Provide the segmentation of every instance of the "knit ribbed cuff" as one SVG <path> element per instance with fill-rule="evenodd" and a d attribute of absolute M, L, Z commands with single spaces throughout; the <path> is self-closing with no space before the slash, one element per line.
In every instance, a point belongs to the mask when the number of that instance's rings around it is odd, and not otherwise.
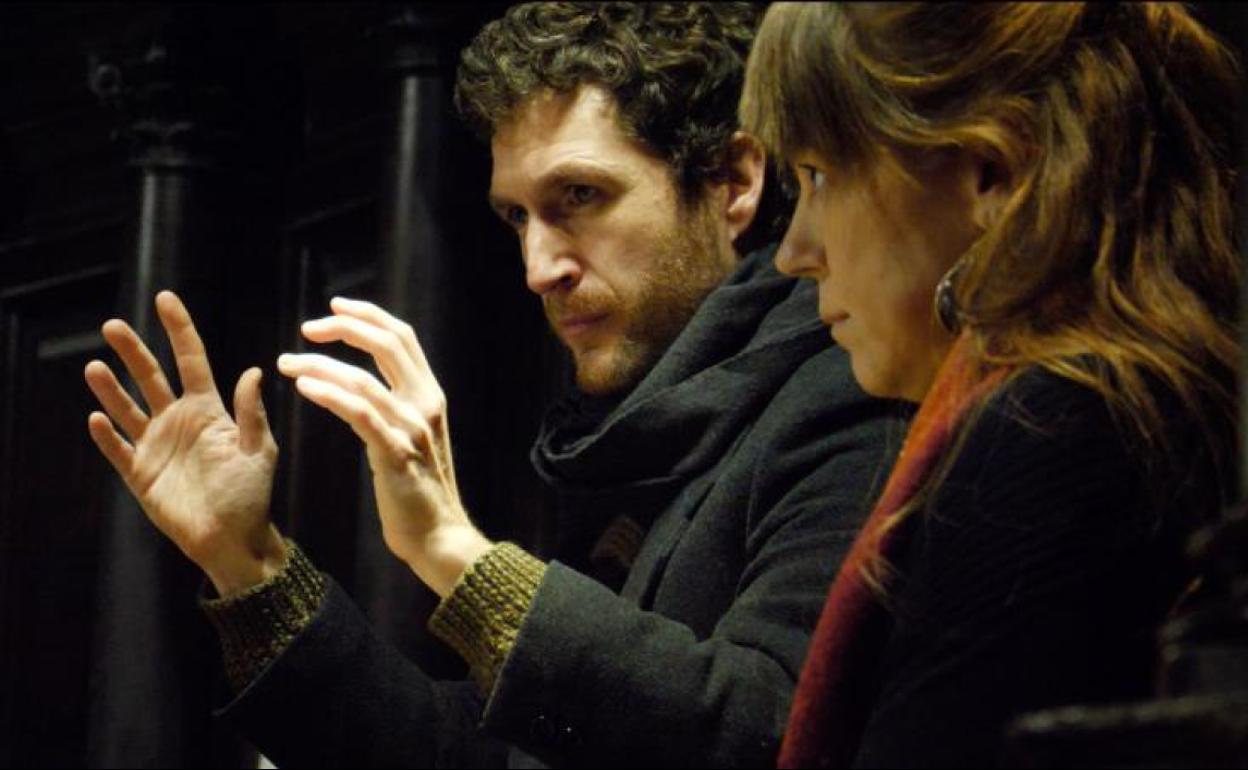
<path fill-rule="evenodd" d="M 276 658 L 312 620 L 327 594 L 326 580 L 294 542 L 288 539 L 289 561 L 274 577 L 232 596 L 216 599 L 201 597 L 199 603 L 218 632 L 221 641 L 227 677 L 235 692 L 240 692 L 272 661 Z"/>
<path fill-rule="evenodd" d="M 470 666 L 473 678 L 485 695 L 491 691 L 500 669 L 516 639 L 546 571 L 546 565 L 514 544 L 502 542 L 482 556 L 467 569 L 449 596 L 442 601 L 429 620 L 429 630 L 458 652 Z"/>

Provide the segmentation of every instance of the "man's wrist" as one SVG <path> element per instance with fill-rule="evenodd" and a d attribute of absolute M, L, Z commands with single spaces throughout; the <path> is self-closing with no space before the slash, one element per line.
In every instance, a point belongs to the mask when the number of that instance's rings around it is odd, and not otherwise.
<path fill-rule="evenodd" d="M 496 545 L 470 524 L 455 524 L 437 528 L 427 536 L 419 550 L 406 559 L 409 566 L 422 581 L 442 599 L 448 597 L 460 579 L 470 566 Z"/>
<path fill-rule="evenodd" d="M 199 604 L 220 636 L 227 676 L 235 692 L 240 692 L 266 668 L 312 623 L 328 593 L 327 580 L 301 551 L 295 541 L 284 541 L 288 549 L 289 560 L 284 568 L 271 579 L 227 597 L 212 599 L 202 594 Z"/>
<path fill-rule="evenodd" d="M 289 561 L 289 549 L 274 525 L 269 524 L 264 532 L 250 545 L 220 550 L 213 559 L 201 566 L 220 597 L 232 596 L 269 580 L 278 574 Z"/>

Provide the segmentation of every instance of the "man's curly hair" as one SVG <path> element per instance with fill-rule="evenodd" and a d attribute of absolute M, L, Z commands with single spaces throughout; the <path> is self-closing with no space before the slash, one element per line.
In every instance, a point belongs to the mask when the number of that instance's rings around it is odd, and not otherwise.
<path fill-rule="evenodd" d="M 722 175 L 724 147 L 738 126 L 737 110 L 749 49 L 763 9 L 752 3 L 546 3 L 540 2 L 513 6 L 500 18 L 487 24 L 462 54 L 455 90 L 455 105 L 472 130 L 487 142 L 525 100 L 543 89 L 569 94 L 582 85 L 597 85 L 615 96 L 625 132 L 666 161 L 686 202 L 699 199 L 705 182 Z"/>

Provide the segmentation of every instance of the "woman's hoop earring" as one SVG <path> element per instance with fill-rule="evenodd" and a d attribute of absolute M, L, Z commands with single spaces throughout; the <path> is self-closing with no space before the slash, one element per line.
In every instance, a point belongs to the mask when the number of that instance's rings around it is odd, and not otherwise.
<path fill-rule="evenodd" d="M 963 262 L 959 261 L 945 273 L 935 289 L 934 304 L 937 318 L 943 328 L 951 334 L 957 334 L 961 328 L 961 316 L 954 293 L 954 282 L 964 266 Z"/>

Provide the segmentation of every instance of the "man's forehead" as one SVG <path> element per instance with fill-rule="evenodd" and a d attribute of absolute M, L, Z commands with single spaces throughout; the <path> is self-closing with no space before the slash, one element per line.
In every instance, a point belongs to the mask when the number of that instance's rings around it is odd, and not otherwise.
<path fill-rule="evenodd" d="M 604 129 L 615 128 L 621 140 L 625 139 L 617 102 L 611 94 L 599 86 L 585 85 L 569 92 L 558 92 L 546 87 L 523 99 L 496 128 L 492 140 L 492 147 L 505 149 L 543 137 L 551 138 L 583 128 Z"/>
<path fill-rule="evenodd" d="M 607 91 L 595 86 L 583 86 L 575 92 L 562 93 L 546 90 L 527 98 L 495 132 L 491 142 L 493 169 L 491 184 L 491 196 L 507 196 L 512 186 L 542 179 L 560 167 L 568 165 L 593 166 L 604 172 L 629 176 L 639 162 L 646 162 L 650 153 L 637 141 L 629 137 L 622 128 L 616 101 Z"/>

